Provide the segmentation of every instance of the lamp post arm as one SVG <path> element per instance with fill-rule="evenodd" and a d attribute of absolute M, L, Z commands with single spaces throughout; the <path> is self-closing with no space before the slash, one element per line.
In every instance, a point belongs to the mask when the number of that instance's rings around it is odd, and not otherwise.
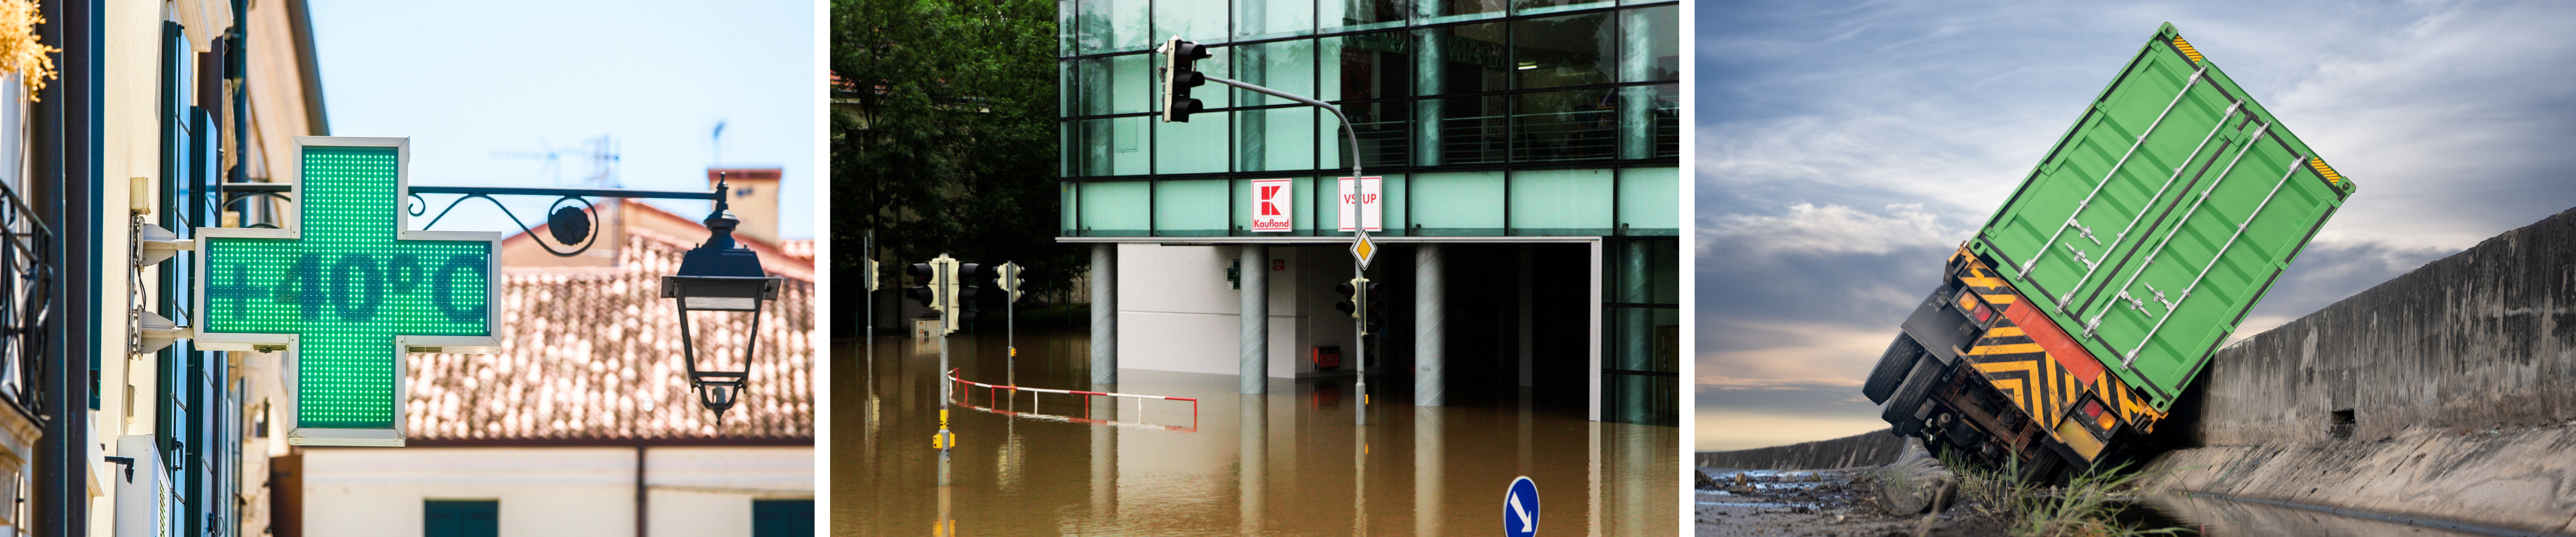
<path fill-rule="evenodd" d="M 1349 161 L 1354 179 L 1362 176 L 1359 155 L 1354 127 L 1349 119 L 1339 106 L 1315 99 L 1245 82 L 1214 76 L 1202 75 L 1205 80 L 1216 82 L 1255 92 L 1278 97 L 1321 108 L 1332 113 L 1341 121 L 1343 134 L 1347 144 Z"/>

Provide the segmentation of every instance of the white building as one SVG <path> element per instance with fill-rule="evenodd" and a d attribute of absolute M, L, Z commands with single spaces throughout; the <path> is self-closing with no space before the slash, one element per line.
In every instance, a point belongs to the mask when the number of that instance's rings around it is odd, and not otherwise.
<path fill-rule="evenodd" d="M 682 254 L 706 238 L 694 220 L 632 201 L 602 203 L 603 242 L 578 257 L 552 257 L 524 234 L 504 240 L 504 353 L 491 355 L 411 354 L 406 448 L 305 448 L 278 463 L 301 502 L 295 509 L 301 536 L 722 536 L 813 535 L 815 463 L 811 333 L 813 274 L 810 241 L 777 241 L 756 230 L 735 237 L 760 254 L 765 270 L 788 281 L 764 312 L 749 387 L 720 423 L 686 386 L 675 307 L 657 294 L 659 276 L 675 272 Z M 767 197 L 735 200 L 741 215 L 774 214 L 775 194 L 766 187 L 745 189 Z M 699 327 L 699 337 L 746 333 L 748 324 L 738 317 Z M 700 351 L 740 352 L 738 343 L 719 347 L 700 340 Z"/>

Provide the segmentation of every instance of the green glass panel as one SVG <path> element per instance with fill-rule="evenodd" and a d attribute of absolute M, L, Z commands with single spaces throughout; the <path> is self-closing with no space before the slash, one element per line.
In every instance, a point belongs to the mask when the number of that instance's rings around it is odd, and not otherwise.
<path fill-rule="evenodd" d="M 1309 107 L 1294 107 L 1243 111 L 1237 113 L 1237 161 L 1234 167 L 1236 171 L 1307 170 L 1317 168 L 1316 155 L 1319 147 L 1326 151 L 1341 151 L 1344 143 L 1339 132 L 1331 132 L 1331 139 L 1317 136 L 1316 121 L 1317 111 Z"/>
<path fill-rule="evenodd" d="M 1085 235 L 1142 235 L 1149 226 L 1151 184 L 1143 181 L 1121 181 L 1117 182 L 1091 182 L 1077 184 L 1080 200 L 1074 210 L 1079 212 L 1080 226 Z"/>
<path fill-rule="evenodd" d="M 1226 233 L 1230 228 L 1232 211 L 1236 206 L 1227 180 L 1210 179 L 1206 180 L 1178 180 L 1156 181 L 1154 187 L 1154 227 L 1157 234 L 1187 236 Z"/>
<path fill-rule="evenodd" d="M 1677 233 L 1680 224 L 1679 168 L 1631 168 L 1618 171 L 1619 188 L 1618 223 L 1626 227 L 1626 233 L 1635 233 L 1646 230 L 1664 230 Z"/>
<path fill-rule="evenodd" d="M 1499 235 L 1502 227 L 1505 196 L 1503 172 L 1413 173 L 1410 194 L 1419 203 L 1410 203 L 1408 209 L 1413 221 L 1409 223 L 1423 228 L 1423 234 L 1457 234 L 1470 233 Z"/>
<path fill-rule="evenodd" d="M 1228 0 L 1150 0 L 1153 31 L 1149 37 L 1157 47 L 1165 40 L 1176 35 L 1183 39 L 1203 44 L 1213 44 L 1226 41 L 1231 34 L 1228 14 L 1232 11 Z M 1227 76 L 1212 71 L 1216 76 Z M 1226 53 L 1218 52 L 1220 58 Z"/>
<path fill-rule="evenodd" d="M 1190 121 L 1159 123 L 1153 127 L 1156 144 L 1153 173 L 1160 175 L 1195 173 L 1212 173 L 1228 171 L 1229 162 L 1228 149 L 1229 120 L 1234 113 L 1198 113 L 1191 116 Z M 1202 91 L 1202 95 L 1218 93 Z"/>
<path fill-rule="evenodd" d="M 300 239 L 205 237 L 207 272 L 204 330 L 210 333 L 300 334 L 298 354 L 298 426 L 310 428 L 391 428 L 394 422 L 396 370 L 402 354 L 394 339 L 398 335 L 488 336 L 491 248 L 489 241 L 397 240 L 397 147 L 306 147 L 301 189 L 303 222 Z"/>
<path fill-rule="evenodd" d="M 1608 234 L 1613 222 L 1613 170 L 1594 168 L 1562 170 L 1532 170 L 1511 172 L 1509 186 L 1509 225 L 1517 231 L 1564 235 L 1570 234 L 1593 235 Z M 1672 198 L 1674 190 L 1666 190 L 1666 198 Z"/>

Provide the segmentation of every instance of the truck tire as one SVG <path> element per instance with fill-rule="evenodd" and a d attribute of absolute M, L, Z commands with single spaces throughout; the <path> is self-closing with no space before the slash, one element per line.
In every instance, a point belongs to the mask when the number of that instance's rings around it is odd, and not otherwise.
<path fill-rule="evenodd" d="M 1904 379 L 1922 353 L 1922 347 L 1909 336 L 1900 332 L 1885 351 L 1864 384 L 1864 394 L 1875 404 L 1884 403 Z"/>
<path fill-rule="evenodd" d="M 1883 407 L 1882 417 L 1891 424 L 1895 433 L 1901 436 L 1912 436 L 1921 429 L 1922 423 L 1914 415 L 1932 388 L 1940 379 L 1941 364 L 1936 360 L 1916 360 L 1911 371 Z"/>

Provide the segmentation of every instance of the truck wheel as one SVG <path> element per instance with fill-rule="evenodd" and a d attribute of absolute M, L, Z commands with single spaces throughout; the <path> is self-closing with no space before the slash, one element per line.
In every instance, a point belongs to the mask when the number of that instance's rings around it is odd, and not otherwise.
<path fill-rule="evenodd" d="M 1922 353 L 1922 347 L 1908 335 L 1900 332 L 1885 351 L 1865 382 L 1864 393 L 1874 404 L 1884 403 L 1904 379 Z"/>
<path fill-rule="evenodd" d="M 1941 364 L 1935 360 L 1916 360 L 1915 364 L 1883 408 L 1882 417 L 1892 425 L 1896 433 L 1901 436 L 1912 436 L 1921 429 L 1922 423 L 1914 415 L 1931 389 L 1938 381 Z"/>

